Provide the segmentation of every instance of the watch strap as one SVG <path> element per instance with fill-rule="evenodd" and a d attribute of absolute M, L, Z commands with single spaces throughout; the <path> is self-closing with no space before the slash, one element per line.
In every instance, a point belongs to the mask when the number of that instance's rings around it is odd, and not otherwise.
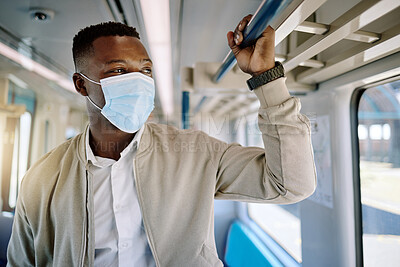
<path fill-rule="evenodd" d="M 284 68 L 282 64 L 280 62 L 276 61 L 275 63 L 275 67 L 266 71 L 259 75 L 251 78 L 247 80 L 247 84 L 249 88 L 251 91 L 259 87 L 279 78 L 284 77 Z"/>

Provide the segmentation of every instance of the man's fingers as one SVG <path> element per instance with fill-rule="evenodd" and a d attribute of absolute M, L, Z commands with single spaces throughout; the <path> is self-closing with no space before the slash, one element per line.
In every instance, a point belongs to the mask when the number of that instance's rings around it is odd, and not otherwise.
<path fill-rule="evenodd" d="M 234 40 L 236 45 L 240 45 L 242 43 L 243 39 L 243 31 L 252 17 L 251 13 L 250 15 L 248 15 L 241 20 L 235 29 L 234 36 Z"/>
<path fill-rule="evenodd" d="M 245 27 L 251 19 L 253 15 L 249 14 L 250 15 L 245 16 L 239 23 L 235 29 L 235 31 L 243 31 Z"/>
<path fill-rule="evenodd" d="M 227 33 L 227 38 L 229 47 L 231 48 L 235 55 L 239 53 L 241 50 L 239 46 L 243 41 L 244 39 L 243 35 L 243 31 L 251 19 L 253 15 L 250 14 L 243 18 L 236 27 L 234 32 L 231 31 Z"/>
<path fill-rule="evenodd" d="M 229 47 L 232 49 L 233 49 L 235 45 L 234 38 L 234 33 L 231 31 L 230 30 L 227 34 L 227 38 Z"/>
<path fill-rule="evenodd" d="M 243 31 L 244 29 L 247 24 L 246 22 L 240 22 L 237 28 L 239 31 Z"/>
<path fill-rule="evenodd" d="M 234 33 L 231 31 L 227 33 L 227 36 L 228 44 L 235 56 L 240 53 L 241 49 L 237 46 L 234 40 Z"/>
<path fill-rule="evenodd" d="M 236 45 L 240 45 L 240 44 L 243 40 L 243 36 L 242 32 L 235 32 L 234 36 L 234 40 Z"/>

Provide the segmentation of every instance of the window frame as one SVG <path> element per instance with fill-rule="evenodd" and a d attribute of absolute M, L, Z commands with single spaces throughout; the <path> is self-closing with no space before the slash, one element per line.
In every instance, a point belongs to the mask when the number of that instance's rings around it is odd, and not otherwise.
<path fill-rule="evenodd" d="M 20 156 L 21 142 L 21 117 L 26 113 L 30 115 L 29 139 L 28 142 L 27 159 L 26 157 L 27 165 L 24 174 L 29 170 L 30 164 L 31 153 L 33 133 L 32 134 L 33 128 L 33 115 L 31 111 L 27 110 L 26 109 L 25 113 L 20 116 L 18 120 L 18 125 L 15 130 L 19 133 L 14 136 L 17 136 L 18 140 L 17 149 L 17 165 L 16 176 L 18 177 L 15 177 L 16 181 L 15 196 L 15 201 L 14 205 L 11 205 L 11 196 L 12 186 L 14 186 L 11 182 L 13 178 L 11 173 L 10 182 L 9 192 L 8 203 L 8 208 L 12 210 L 13 211 L 15 210 L 16 204 L 20 189 L 20 186 L 24 175 L 20 176 L 20 160 L 21 154 Z"/>
<path fill-rule="evenodd" d="M 29 113 L 31 119 L 29 133 L 29 144 L 27 150 L 27 169 L 25 172 L 30 168 L 31 164 L 32 151 L 35 119 L 36 115 L 37 105 L 37 94 L 30 87 L 26 88 L 22 88 L 17 85 L 13 81 L 9 80 L 9 84 L 7 100 L 7 105 L 11 104 L 14 105 L 25 105 L 25 113 Z M 15 128 L 14 133 L 18 132 L 18 135 L 15 135 L 18 140 L 14 140 L 14 145 L 17 145 L 17 169 L 16 186 L 15 191 L 16 193 L 15 198 L 16 196 L 15 205 L 18 198 L 19 193 L 20 189 L 20 184 L 23 177 L 19 178 L 19 162 L 20 152 L 21 122 L 21 118 L 23 114 L 22 113 L 18 119 L 17 124 Z M 11 186 L 15 186 L 11 183 L 12 175 L 12 171 L 13 167 L 11 167 L 10 177 L 5 178 L 8 179 L 8 186 L 3 190 L 8 192 L 4 197 L 2 193 L 0 196 L 3 202 L 3 211 L 14 212 L 15 206 L 12 207 L 10 204 L 10 198 Z M 30 95 L 20 95 L 17 90 L 27 90 L 33 94 Z M 19 101 L 16 103 L 15 101 L 16 97 Z M 3 182 L 0 178 L 0 182 L 3 183 Z M 15 142 L 19 142 L 17 144 Z M 13 162 L 10 164 L 14 164 Z"/>
<path fill-rule="evenodd" d="M 363 242 L 362 237 L 363 233 L 362 226 L 362 214 L 361 193 L 360 170 L 360 152 L 359 148 L 358 127 L 359 123 L 358 116 L 358 111 L 361 98 L 364 93 L 368 88 L 365 87 L 355 89 L 352 95 L 350 103 L 350 124 L 352 151 L 353 179 L 354 212 L 355 238 L 356 266 L 363 266 Z"/>
<path fill-rule="evenodd" d="M 358 124 L 359 126 L 358 114 L 359 106 L 362 95 L 370 88 L 395 81 L 400 80 L 400 75 L 397 75 L 381 80 L 355 89 L 351 97 L 350 104 L 350 122 L 351 138 L 352 154 L 353 176 L 353 183 L 354 205 L 354 213 L 355 235 L 356 266 L 364 266 L 363 239 L 362 211 L 361 194 L 360 160 L 360 154 L 358 132 Z"/>

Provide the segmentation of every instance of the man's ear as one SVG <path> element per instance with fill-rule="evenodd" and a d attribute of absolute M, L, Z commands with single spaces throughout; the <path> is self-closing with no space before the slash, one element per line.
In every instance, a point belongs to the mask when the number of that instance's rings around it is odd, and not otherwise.
<path fill-rule="evenodd" d="M 78 73 L 74 73 L 73 76 L 72 75 L 74 85 L 77 92 L 83 96 L 88 96 L 87 91 L 85 85 L 85 81 L 82 76 Z"/>

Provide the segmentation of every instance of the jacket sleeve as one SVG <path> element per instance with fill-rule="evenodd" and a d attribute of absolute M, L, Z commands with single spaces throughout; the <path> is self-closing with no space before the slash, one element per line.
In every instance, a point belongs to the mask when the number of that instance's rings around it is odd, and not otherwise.
<path fill-rule="evenodd" d="M 211 138 L 209 144 L 213 147 L 223 147 L 218 152 L 210 154 L 217 168 L 215 198 L 255 202 L 267 202 L 284 204 L 295 203 L 309 196 L 314 192 L 316 185 L 316 174 L 312 149 L 310 124 L 308 118 L 300 113 L 301 104 L 299 99 L 290 96 L 285 84 L 285 78 L 280 78 L 254 90 L 260 101 L 258 120 L 259 127 L 261 131 L 265 149 L 254 147 L 243 147 L 238 144 L 211 144 L 215 142 L 221 142 Z"/>
<path fill-rule="evenodd" d="M 14 219 L 12 232 L 7 252 L 7 261 L 8 259 L 7 267 L 16 267 L 35 266 L 35 262 L 34 241 L 32 231 L 28 219 L 27 220 L 25 209 L 22 198 L 22 189 L 21 193 L 18 198 Z"/>

